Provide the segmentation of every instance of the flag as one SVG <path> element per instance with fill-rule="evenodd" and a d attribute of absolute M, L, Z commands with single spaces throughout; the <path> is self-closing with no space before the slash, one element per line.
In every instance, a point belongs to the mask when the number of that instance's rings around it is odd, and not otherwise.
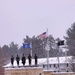
<path fill-rule="evenodd" d="M 46 32 L 43 32 L 43 33 L 37 36 L 37 38 L 43 38 L 47 37 Z"/>
<path fill-rule="evenodd" d="M 58 41 L 57 45 L 59 46 L 64 45 L 64 40 L 60 41 Z"/>
<path fill-rule="evenodd" d="M 23 43 L 23 48 L 31 48 L 30 43 Z"/>

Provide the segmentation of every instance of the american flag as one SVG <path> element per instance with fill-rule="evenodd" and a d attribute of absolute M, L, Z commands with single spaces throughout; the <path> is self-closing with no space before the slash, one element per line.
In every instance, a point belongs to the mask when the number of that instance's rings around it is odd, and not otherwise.
<path fill-rule="evenodd" d="M 47 37 L 46 32 L 43 32 L 43 33 L 37 36 L 37 38 L 46 38 Z"/>

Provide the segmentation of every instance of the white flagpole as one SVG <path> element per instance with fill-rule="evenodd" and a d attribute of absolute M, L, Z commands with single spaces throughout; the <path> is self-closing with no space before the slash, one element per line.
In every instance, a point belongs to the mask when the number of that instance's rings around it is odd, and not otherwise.
<path fill-rule="evenodd" d="M 32 56 L 32 43 L 30 41 L 31 53 L 31 58 Z"/>
<path fill-rule="evenodd" d="M 46 49 L 47 53 L 47 70 L 49 70 L 49 50 L 50 50 L 49 46 L 48 35 L 48 28 L 47 30 L 47 41 L 45 49 Z"/>
<path fill-rule="evenodd" d="M 58 61 L 58 70 L 60 73 L 60 64 L 59 53 L 60 53 L 59 50 L 59 46 L 57 46 L 58 52 L 58 57 L 57 55 Z"/>

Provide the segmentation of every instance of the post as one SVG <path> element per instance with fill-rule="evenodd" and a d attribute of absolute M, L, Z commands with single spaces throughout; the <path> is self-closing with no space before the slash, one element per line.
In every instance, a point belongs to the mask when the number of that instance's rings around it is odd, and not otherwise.
<path fill-rule="evenodd" d="M 47 27 L 46 37 L 47 35 L 47 40 L 46 44 L 45 49 L 47 52 L 47 70 L 49 70 L 49 50 L 50 50 L 48 37 L 48 29 Z"/>
<path fill-rule="evenodd" d="M 45 48 L 47 52 L 47 70 L 49 70 L 49 51 L 50 49 L 48 39 L 47 40 L 46 47 Z"/>
<path fill-rule="evenodd" d="M 47 50 L 47 70 L 49 70 L 49 50 Z"/>
<path fill-rule="evenodd" d="M 60 50 L 59 50 L 61 45 L 64 45 L 64 40 L 59 40 L 57 44 L 58 52 L 58 69 L 60 73 L 60 61 L 59 56 Z"/>
<path fill-rule="evenodd" d="M 47 30 L 47 70 L 49 70 L 49 50 L 50 50 L 48 38 L 48 27 Z"/>
<path fill-rule="evenodd" d="M 65 53 L 65 65 L 67 62 L 67 49 L 68 51 L 67 46 L 63 47 L 66 48 Z M 68 69 L 67 66 L 66 68 L 65 66 L 67 72 Z"/>
<path fill-rule="evenodd" d="M 58 58 L 57 56 L 58 60 L 58 70 L 60 73 L 60 62 L 59 55 L 60 51 L 59 50 L 59 45 L 58 48 Z"/>
<path fill-rule="evenodd" d="M 32 48 L 31 50 L 31 54 L 30 52 L 32 58 Z"/>
<path fill-rule="evenodd" d="M 30 45 L 31 51 L 30 52 L 32 58 L 32 43 L 30 43 Z"/>
<path fill-rule="evenodd" d="M 67 64 L 67 51 L 65 51 L 65 64 Z M 68 70 L 66 66 L 65 69 L 66 67 L 66 72 Z"/>

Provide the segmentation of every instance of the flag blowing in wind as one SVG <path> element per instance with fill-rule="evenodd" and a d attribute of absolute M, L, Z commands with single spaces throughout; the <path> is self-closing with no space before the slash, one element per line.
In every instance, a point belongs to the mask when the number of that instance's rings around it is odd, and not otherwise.
<path fill-rule="evenodd" d="M 30 43 L 23 43 L 23 48 L 31 48 Z"/>
<path fill-rule="evenodd" d="M 37 36 L 37 38 L 46 38 L 47 37 L 46 32 L 43 32 L 43 33 Z"/>

